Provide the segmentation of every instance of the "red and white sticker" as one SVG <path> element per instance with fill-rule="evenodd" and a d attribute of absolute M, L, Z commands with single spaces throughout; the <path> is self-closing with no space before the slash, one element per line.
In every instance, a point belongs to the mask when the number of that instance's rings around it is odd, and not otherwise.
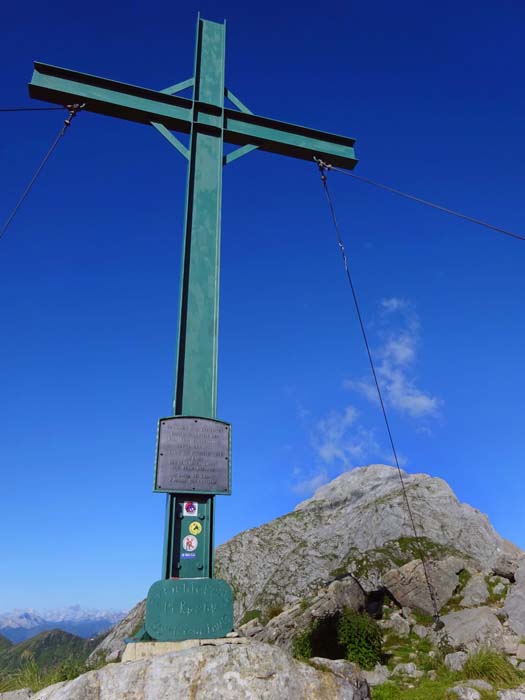
<path fill-rule="evenodd" d="M 198 503 L 196 502 L 191 501 L 189 502 L 184 502 L 183 505 L 183 515 L 186 516 L 197 516 L 198 514 Z"/>
<path fill-rule="evenodd" d="M 192 552 L 197 549 L 198 545 L 198 541 L 197 538 L 191 535 L 187 535 L 183 540 L 183 549 L 188 552 Z"/>

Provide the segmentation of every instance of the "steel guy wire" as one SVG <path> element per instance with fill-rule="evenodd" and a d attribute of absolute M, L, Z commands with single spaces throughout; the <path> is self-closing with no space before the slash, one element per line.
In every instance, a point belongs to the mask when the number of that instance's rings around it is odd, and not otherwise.
<path fill-rule="evenodd" d="M 19 199 L 10 215 L 4 224 L 0 231 L 0 238 L 5 234 L 10 225 L 28 194 L 33 186 L 42 170 L 70 125 L 72 120 L 76 115 L 85 105 L 71 105 L 66 108 L 69 109 L 69 114 L 64 123 L 60 131 L 29 182 Z"/>
<path fill-rule="evenodd" d="M 427 562 L 423 552 L 420 539 L 402 473 L 387 413 L 373 359 L 355 288 L 350 271 L 345 249 L 337 219 L 333 202 L 328 186 L 326 174 L 327 165 L 318 159 L 315 159 L 321 174 L 321 178 L 336 233 L 338 244 L 343 260 L 347 278 L 351 291 L 361 332 L 364 342 L 375 386 L 399 477 L 406 506 L 417 547 L 417 552 L 422 563 L 425 580 L 434 612 L 435 631 L 443 629 L 443 624 L 440 618 L 436 595 L 429 576 Z"/>
<path fill-rule="evenodd" d="M 325 169 L 340 173 L 353 178 L 356 180 L 363 182 L 405 198 L 454 216 L 510 237 L 523 241 L 525 241 L 525 236 L 515 233 L 503 228 L 482 220 L 448 208 L 438 204 L 373 180 L 325 163 L 317 158 L 313 158 L 318 164 L 322 164 Z"/>
<path fill-rule="evenodd" d="M 15 108 L 0 108 L 0 113 L 12 112 L 23 112 L 44 111 L 55 111 L 64 109 L 64 107 L 17 107 Z"/>

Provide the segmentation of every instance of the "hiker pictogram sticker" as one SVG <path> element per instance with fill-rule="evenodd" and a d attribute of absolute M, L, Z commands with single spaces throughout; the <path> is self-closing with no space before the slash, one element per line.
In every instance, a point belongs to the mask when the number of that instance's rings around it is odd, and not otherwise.
<path fill-rule="evenodd" d="M 196 550 L 198 546 L 198 542 L 197 538 L 192 535 L 189 535 L 184 538 L 183 543 L 183 549 L 186 551 L 191 551 L 189 552 Z"/>
<path fill-rule="evenodd" d="M 194 521 L 190 523 L 189 528 L 188 527 L 189 531 L 192 535 L 199 535 L 202 531 L 202 526 L 200 522 L 198 521 Z"/>

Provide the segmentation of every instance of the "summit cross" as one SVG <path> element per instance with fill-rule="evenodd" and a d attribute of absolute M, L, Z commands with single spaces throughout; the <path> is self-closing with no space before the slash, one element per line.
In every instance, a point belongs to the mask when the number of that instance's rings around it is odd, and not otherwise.
<path fill-rule="evenodd" d="M 315 157 L 336 166 L 352 170 L 355 166 L 354 139 L 287 123 L 253 114 L 225 85 L 225 24 L 205 20 L 198 17 L 194 77 L 158 91 L 36 62 L 29 88 L 30 97 L 61 105 L 82 104 L 85 111 L 116 117 L 153 126 L 188 161 L 187 192 L 180 297 L 178 346 L 175 395 L 173 415 L 216 419 L 222 168 L 226 165 L 256 149 L 311 161 Z M 175 579 L 213 579 L 213 493 L 193 489 L 190 493 L 169 492 L 167 498 L 167 512 L 162 576 L 164 581 Z M 190 501 L 195 502 L 201 523 L 197 550 L 191 559 L 183 543 L 189 534 L 181 510 Z M 166 633 L 170 639 L 182 639 L 188 636 L 223 636 L 219 626 L 213 629 L 203 623 L 202 632 L 182 630 Z M 172 131 L 189 134 L 189 147 L 185 146 Z M 191 100 L 178 94 L 190 88 L 194 91 Z M 235 150 L 225 154 L 224 142 L 237 145 Z"/>

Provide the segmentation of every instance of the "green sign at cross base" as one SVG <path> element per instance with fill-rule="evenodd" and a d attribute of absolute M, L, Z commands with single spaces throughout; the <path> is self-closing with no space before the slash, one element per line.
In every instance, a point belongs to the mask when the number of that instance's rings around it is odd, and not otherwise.
<path fill-rule="evenodd" d="M 168 140 L 188 161 L 187 195 L 180 298 L 178 347 L 174 415 L 215 419 L 217 395 L 217 361 L 222 167 L 255 149 L 312 161 L 314 157 L 343 168 L 353 169 L 356 163 L 353 147 L 354 139 L 327 133 L 254 115 L 225 85 L 225 24 L 207 21 L 198 17 L 194 77 L 160 91 L 152 90 L 36 62 L 29 90 L 31 97 L 63 105 L 81 103 L 84 110 L 150 125 Z M 169 493 L 167 507 L 162 582 L 157 582 L 151 605 L 151 630 L 162 628 L 162 639 L 184 639 L 190 628 L 192 637 L 222 637 L 231 628 L 230 599 L 224 593 L 223 582 L 216 581 L 218 608 L 209 605 L 213 592 L 213 495 L 192 490 L 188 493 Z M 195 597 L 200 584 L 205 606 L 184 606 L 185 596 Z M 175 596 L 180 603 L 170 607 L 178 612 L 168 613 L 169 606 L 158 604 L 159 596 Z M 192 521 L 184 512 L 187 503 L 194 503 L 200 516 Z M 196 583 L 191 589 L 172 585 L 172 579 L 190 579 Z M 181 624 L 181 617 L 188 614 L 203 618 L 201 626 L 195 618 L 191 626 Z M 179 131 L 190 135 L 188 149 L 171 131 Z M 210 626 L 205 619 L 213 607 L 219 622 Z M 160 623 L 153 610 L 161 607 L 169 618 Z M 187 99 L 177 94 L 188 88 L 193 88 L 193 99 Z M 224 154 L 224 141 L 239 147 L 228 154 Z M 185 549 L 192 542 L 197 544 L 198 555 Z M 192 527 L 199 532 L 190 539 L 192 522 L 199 522 Z"/>

